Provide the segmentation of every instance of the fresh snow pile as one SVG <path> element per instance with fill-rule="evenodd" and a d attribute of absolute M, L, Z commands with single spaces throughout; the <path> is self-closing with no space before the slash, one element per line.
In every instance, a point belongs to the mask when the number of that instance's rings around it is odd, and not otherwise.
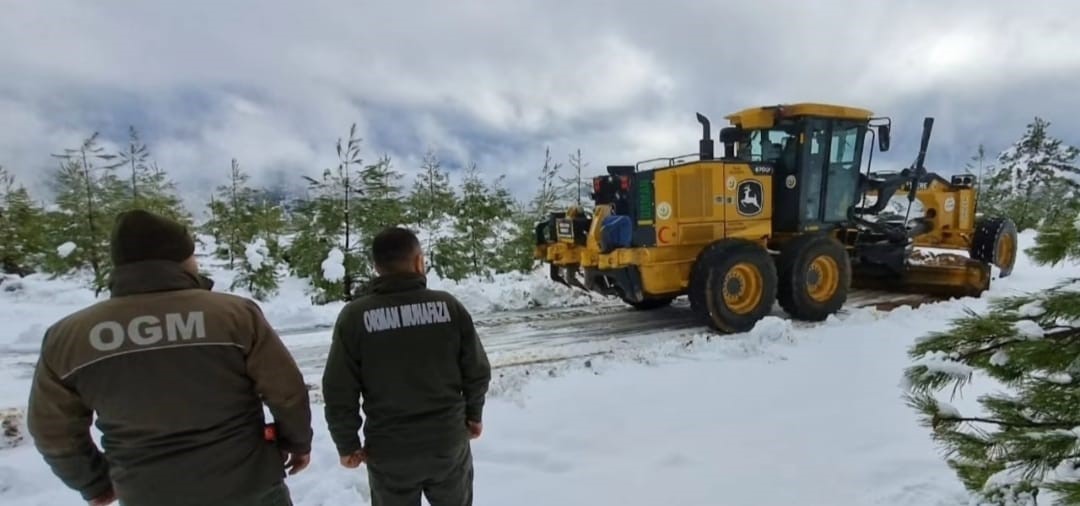
<path fill-rule="evenodd" d="M 76 248 L 76 244 L 72 242 L 68 241 L 58 246 L 56 250 L 58 255 L 62 258 L 68 257 Z"/>
<path fill-rule="evenodd" d="M 335 247 L 328 254 L 326 259 L 322 262 L 321 266 L 324 279 L 331 282 L 335 282 L 343 279 L 346 273 L 344 265 L 344 254 L 339 248 Z"/>
<path fill-rule="evenodd" d="M 1030 320 L 1022 320 L 1014 323 L 1014 326 L 1021 337 L 1024 337 L 1030 340 L 1041 339 L 1045 334 L 1044 330 L 1037 322 Z"/>
<path fill-rule="evenodd" d="M 247 262 L 251 269 L 256 271 L 261 269 L 266 259 L 270 254 L 264 239 L 260 237 L 255 240 L 246 246 L 245 251 Z"/>
<path fill-rule="evenodd" d="M 486 312 L 512 310 L 541 307 L 561 307 L 591 304 L 604 298 L 580 289 L 566 287 L 551 280 L 545 269 L 539 269 L 527 274 L 515 273 L 495 274 L 491 279 L 473 278 L 457 281 L 440 278 L 434 271 L 427 274 L 429 288 L 448 291 L 456 296 L 470 311 Z"/>

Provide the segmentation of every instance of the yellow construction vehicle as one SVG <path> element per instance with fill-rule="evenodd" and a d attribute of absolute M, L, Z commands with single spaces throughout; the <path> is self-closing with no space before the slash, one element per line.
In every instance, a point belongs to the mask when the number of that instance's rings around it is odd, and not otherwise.
<path fill-rule="evenodd" d="M 814 103 L 750 108 L 727 116 L 730 124 L 718 133 L 724 154 L 715 158 L 709 120 L 698 113 L 703 132 L 697 154 L 648 160 L 630 166 L 607 166 L 607 174 L 593 178 L 593 210 L 576 207 L 553 214 L 536 226 L 536 257 L 550 264 L 552 280 L 619 298 L 638 309 L 663 308 L 678 296 L 687 295 L 693 312 L 710 327 L 725 332 L 747 331 L 771 311 L 775 303 L 795 319 L 820 321 L 842 308 L 851 289 L 872 288 L 946 296 L 977 296 L 989 287 L 993 264 L 1004 277 L 1013 269 L 1017 250 L 1016 227 L 1007 217 L 976 217 L 975 177 L 963 173 L 947 179 L 924 169 L 924 161 L 934 118 L 925 118 L 919 153 L 911 167 L 892 173 L 871 173 L 874 143 L 882 152 L 889 150 L 891 119 L 860 108 Z"/>

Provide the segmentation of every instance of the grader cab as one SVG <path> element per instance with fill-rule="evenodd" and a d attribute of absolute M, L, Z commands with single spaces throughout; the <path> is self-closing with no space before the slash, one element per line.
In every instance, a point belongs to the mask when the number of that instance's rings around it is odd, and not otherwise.
<path fill-rule="evenodd" d="M 730 124 L 718 133 L 724 152 L 716 158 L 708 119 L 698 113 L 703 132 L 697 153 L 683 157 L 654 159 L 632 165 L 607 167 L 607 174 L 593 178 L 593 209 L 573 208 L 554 214 L 536 226 L 536 257 L 550 265 L 552 280 L 618 298 L 640 310 L 667 306 L 676 297 L 687 294 L 693 312 L 710 327 L 725 332 L 747 331 L 777 304 L 794 318 L 819 322 L 842 308 L 851 289 L 872 288 L 946 296 L 977 296 L 989 287 L 992 264 L 1005 276 L 1011 272 L 1016 256 L 1016 228 L 1007 217 L 976 218 L 976 194 L 972 175 L 956 175 L 947 179 L 923 167 L 934 119 L 925 119 L 919 153 L 911 167 L 892 173 L 872 173 L 873 149 L 889 150 L 891 119 L 875 117 L 865 109 L 825 104 L 803 103 L 747 109 L 727 116 Z"/>

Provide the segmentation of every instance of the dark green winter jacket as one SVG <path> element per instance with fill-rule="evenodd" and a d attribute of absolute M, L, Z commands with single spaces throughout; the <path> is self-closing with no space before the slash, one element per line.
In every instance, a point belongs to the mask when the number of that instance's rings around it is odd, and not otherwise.
<path fill-rule="evenodd" d="M 309 453 L 312 439 L 308 391 L 297 365 L 254 301 L 210 290 L 210 282 L 186 272 L 175 262 L 149 261 L 119 266 L 113 274 L 112 297 L 66 317 L 47 329 L 34 377 L 28 407 L 28 427 L 37 448 L 60 480 L 89 500 L 113 488 L 123 504 L 161 506 L 222 503 L 262 491 L 284 480 L 282 451 Z M 276 443 L 264 439 L 264 403 L 275 419 L 279 437 Z M 95 416 L 104 453 L 91 440 L 90 425 Z"/>
<path fill-rule="evenodd" d="M 344 307 L 337 320 L 323 378 L 323 391 L 327 424 L 340 455 L 347 455 L 364 447 L 372 460 L 389 455 L 405 455 L 449 449 L 468 440 L 466 421 L 480 421 L 491 374 L 489 362 L 470 315 L 461 303 L 448 293 L 427 289 L 425 277 L 418 274 L 395 274 L 377 278 L 366 289 L 364 294 Z M 362 427 L 366 441 L 362 444 L 359 434 Z"/>

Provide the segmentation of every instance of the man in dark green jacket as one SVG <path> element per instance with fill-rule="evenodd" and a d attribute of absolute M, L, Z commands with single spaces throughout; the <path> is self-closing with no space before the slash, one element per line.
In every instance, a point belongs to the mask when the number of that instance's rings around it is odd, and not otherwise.
<path fill-rule="evenodd" d="M 470 505 L 472 501 L 473 470 L 470 441 L 480 436 L 482 429 L 482 411 L 491 376 L 489 361 L 467 310 L 449 293 L 427 289 L 422 251 L 416 236 L 406 229 L 391 228 L 374 237 L 372 253 L 378 276 L 360 297 L 346 305 L 338 317 L 323 378 L 326 420 L 344 467 L 353 468 L 367 462 L 373 506 L 409 505 L 419 506 L 422 492 L 432 506 Z M 362 443 L 358 433 L 362 427 L 366 441 Z M 360 415 L 362 401 L 367 420 Z"/>
<path fill-rule="evenodd" d="M 286 506 L 292 503 L 283 480 L 287 468 L 292 475 L 308 465 L 312 438 L 308 390 L 293 359 L 254 301 L 228 294 L 211 292 L 212 282 L 198 274 L 191 235 L 178 223 L 138 209 L 119 215 L 112 240 L 111 298 L 63 318 L 47 330 L 33 380 L 28 409 L 28 427 L 37 448 L 58 478 L 94 506 L 105 506 L 118 500 L 125 506 Z M 276 438 L 266 437 L 263 405 L 267 405 L 276 422 Z M 95 414 L 103 436 L 101 452 L 91 439 L 90 426 Z"/>

